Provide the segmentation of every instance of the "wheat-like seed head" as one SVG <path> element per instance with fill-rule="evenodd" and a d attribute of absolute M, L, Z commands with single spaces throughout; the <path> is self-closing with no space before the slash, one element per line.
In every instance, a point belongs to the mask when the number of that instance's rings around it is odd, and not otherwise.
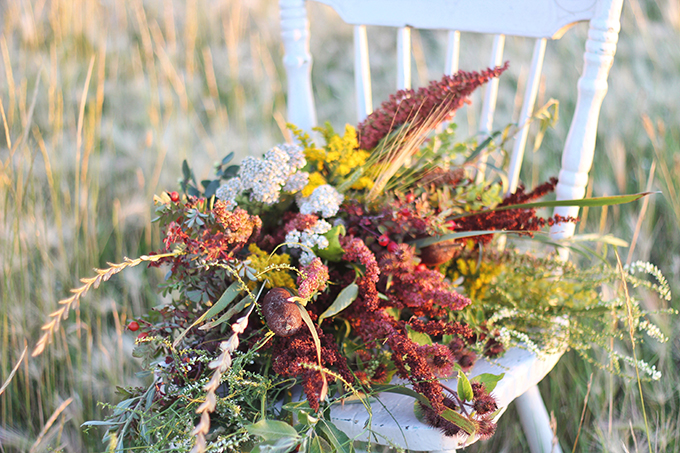
<path fill-rule="evenodd" d="M 81 278 L 80 280 L 83 284 L 81 287 L 69 290 L 74 294 L 70 297 L 62 300 L 57 303 L 62 307 L 49 314 L 50 321 L 43 325 L 41 330 L 45 331 L 32 352 L 32 358 L 40 355 L 51 341 L 54 334 L 60 326 L 62 319 L 67 319 L 70 311 L 73 306 L 77 306 L 82 296 L 93 287 L 98 288 L 102 281 L 107 281 L 114 275 L 127 268 L 136 266 L 144 262 L 155 262 L 163 258 L 177 256 L 183 252 L 177 251 L 169 253 L 156 255 L 144 255 L 135 259 L 130 259 L 125 257 L 123 263 L 106 263 L 111 267 L 104 269 L 95 268 L 96 276 L 87 278 Z"/>

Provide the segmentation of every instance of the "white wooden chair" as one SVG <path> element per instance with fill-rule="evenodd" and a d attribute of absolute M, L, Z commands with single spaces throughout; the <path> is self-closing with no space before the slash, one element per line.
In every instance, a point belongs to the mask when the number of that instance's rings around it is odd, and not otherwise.
<path fill-rule="evenodd" d="M 355 76 L 358 121 L 372 112 L 371 85 L 366 25 L 395 26 L 397 35 L 397 88 L 410 88 L 410 28 L 448 30 L 448 47 L 445 73 L 451 74 L 457 71 L 461 32 L 495 34 L 490 66 L 502 63 L 506 35 L 535 38 L 535 45 L 519 121 L 520 130 L 515 139 L 509 167 L 509 192 L 516 190 L 528 132 L 527 121 L 532 115 L 537 95 L 547 41 L 560 38 L 571 25 L 580 21 L 590 21 L 582 74 L 578 82 L 576 107 L 564 148 L 557 192 L 557 199 L 578 199 L 584 196 L 594 152 L 598 118 L 602 101 L 607 91 L 607 79 L 616 49 L 623 0 L 315 0 L 331 6 L 346 23 L 354 25 Z M 559 444 L 555 445 L 547 411 L 536 386 L 557 362 L 560 353 L 539 359 L 529 352 L 517 349 L 510 352 L 496 365 L 481 360 L 472 371 L 472 375 L 490 371 L 507 373 L 494 392 L 503 407 L 515 400 L 531 452 L 560 452 Z M 311 81 L 311 56 L 309 52 L 309 28 L 305 0 L 280 0 L 282 34 L 285 50 L 284 62 L 288 78 L 288 121 L 308 131 L 317 124 Z M 468 440 L 445 438 L 436 430 L 421 424 L 413 417 L 413 402 L 390 394 L 383 399 L 391 414 L 374 412 L 372 429 L 379 433 L 377 443 L 390 443 L 416 451 L 453 451 Z M 333 412 L 334 421 L 351 436 L 366 435 L 362 427 L 367 417 L 363 408 L 346 406 Z M 498 78 L 486 85 L 480 123 L 480 133 L 491 133 L 498 88 Z M 555 225 L 550 233 L 553 239 L 569 238 L 574 232 L 574 223 Z M 578 216 L 578 207 L 556 208 L 555 213 L 564 216 Z M 567 259 L 568 250 L 562 248 L 561 257 Z"/>

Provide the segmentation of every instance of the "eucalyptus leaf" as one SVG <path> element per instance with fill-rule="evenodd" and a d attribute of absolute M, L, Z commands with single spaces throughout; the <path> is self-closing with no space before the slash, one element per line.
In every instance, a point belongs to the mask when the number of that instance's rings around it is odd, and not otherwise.
<path fill-rule="evenodd" d="M 233 151 L 229 153 L 222 159 L 221 164 L 221 165 L 225 165 L 229 163 L 233 158 L 235 154 Z"/>
<path fill-rule="evenodd" d="M 340 292 L 335 300 L 327 310 L 318 317 L 318 324 L 320 325 L 323 319 L 332 317 L 339 313 L 351 305 L 358 296 L 358 285 L 353 282 L 346 287 Z"/>

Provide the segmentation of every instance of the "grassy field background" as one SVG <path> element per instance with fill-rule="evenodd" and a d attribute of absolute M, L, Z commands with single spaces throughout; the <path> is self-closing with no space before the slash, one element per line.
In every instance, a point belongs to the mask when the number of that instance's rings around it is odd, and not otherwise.
<path fill-rule="evenodd" d="M 9 0 L 0 4 L 0 252 L 0 385 L 6 381 L 25 348 L 29 353 L 40 335 L 40 326 L 82 276 L 92 275 L 91 269 L 151 251 L 160 243 L 158 231 L 150 227 L 152 194 L 176 189 L 182 160 L 188 158 L 200 177 L 212 173 L 212 163 L 232 150 L 239 156 L 261 153 L 284 139 L 285 97 L 277 2 L 261 0 L 104 0 Z M 636 244 L 631 258 L 653 261 L 663 270 L 677 294 L 680 272 L 680 4 L 677 0 L 628 0 L 624 6 L 621 37 L 601 116 L 591 192 L 593 196 L 643 191 L 648 185 L 664 194 L 651 197 L 641 220 L 643 204 L 588 212 L 579 231 L 607 231 Z M 125 331 L 126 320 L 161 302 L 152 290 L 161 276 L 152 270 L 133 269 L 120 274 L 84 299 L 43 356 L 24 359 L 0 398 L 0 452 L 60 450 L 74 452 L 103 450 L 98 429 L 83 433 L 80 423 L 106 415 L 98 401 L 114 401 L 115 386 L 142 383 L 135 375 L 140 366 L 130 357 L 134 337 Z M 565 451 L 571 451 L 577 437 L 590 374 L 592 383 L 576 451 L 649 451 L 636 382 L 612 377 L 568 353 L 540 387 L 556 422 L 556 432 Z M 324 5 L 310 4 L 318 117 L 338 127 L 354 122 L 351 29 Z M 529 156 L 522 176 L 529 185 L 557 173 L 560 152 L 573 109 L 587 27 L 580 23 L 560 41 L 549 43 L 539 103 L 558 98 L 562 120 L 546 137 L 540 154 Z M 680 452 L 680 323 L 676 317 L 657 320 L 671 340 L 665 344 L 641 344 L 637 353 L 657 365 L 664 375 L 660 381 L 643 384 L 653 452 Z M 515 88 L 524 84 L 533 42 L 508 37 L 506 56 L 512 68 L 502 81 L 496 128 L 516 118 L 519 108 Z M 371 52 L 379 67 L 373 73 L 376 105 L 394 90 L 395 35 L 384 29 L 370 28 Z M 442 75 L 444 33 L 414 32 L 415 86 Z M 521 452 L 527 449 L 513 408 L 502 419 L 496 436 L 465 451 Z M 461 68 L 471 70 L 486 67 L 492 38 L 463 34 Z M 457 116 L 461 140 L 475 129 L 480 106 L 478 94 Z M 649 298 L 647 307 L 662 307 L 660 300 Z"/>

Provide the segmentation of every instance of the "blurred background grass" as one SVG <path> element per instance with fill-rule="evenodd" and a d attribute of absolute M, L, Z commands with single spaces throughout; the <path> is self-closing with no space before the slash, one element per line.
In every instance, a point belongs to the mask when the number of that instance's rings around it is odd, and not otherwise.
<path fill-rule="evenodd" d="M 11 0 L 0 4 L 0 100 L 3 126 L 0 132 L 0 385 L 7 379 L 26 346 L 29 353 L 47 316 L 90 269 L 152 251 L 159 242 L 158 231 L 150 227 L 152 195 L 163 190 L 176 190 L 182 159 L 189 159 L 198 176 L 210 175 L 213 162 L 233 150 L 240 156 L 261 153 L 285 138 L 285 93 L 277 2 L 261 0 L 107 0 Z M 680 273 L 680 128 L 680 3 L 676 0 L 630 0 L 624 3 L 621 38 L 602 111 L 590 194 L 595 196 L 643 191 L 652 173 L 652 187 L 664 193 L 650 198 L 632 257 L 657 263 L 677 292 Z M 130 356 L 134 337 L 125 331 L 126 320 L 161 302 L 152 290 L 160 277 L 154 270 L 133 269 L 120 274 L 84 300 L 44 355 L 23 361 L 0 399 L 0 452 L 59 450 L 71 452 L 103 450 L 100 430 L 81 431 L 80 423 L 106 415 L 97 402 L 114 400 L 115 386 L 141 384 L 135 373 L 140 367 Z M 594 376 L 576 451 L 648 451 L 636 382 L 612 377 L 568 353 L 541 386 L 564 450 L 571 450 L 578 432 L 589 376 Z M 327 6 L 310 3 L 313 71 L 319 119 L 338 127 L 355 122 L 351 49 L 352 30 Z M 573 109 L 587 27 L 580 23 L 560 41 L 549 43 L 539 101 L 559 99 L 562 120 L 543 142 L 541 153 L 529 156 L 522 176 L 529 185 L 557 173 L 560 152 Z M 677 318 L 657 320 L 671 340 L 665 345 L 643 344 L 638 354 L 654 362 L 664 375 L 661 381 L 643 384 L 654 452 L 680 452 L 680 324 Z M 502 127 L 517 116 L 520 104 L 514 89 L 524 84 L 533 44 L 527 40 L 508 37 L 506 57 L 512 68 L 502 80 L 496 127 Z M 375 105 L 393 91 L 396 35 L 384 29 L 370 28 Z M 445 33 L 415 32 L 413 48 L 415 87 L 443 73 Z M 642 204 L 589 211 L 579 231 L 608 231 L 628 241 L 633 238 Z M 465 451 L 522 452 L 527 448 L 513 409 L 502 418 L 497 436 Z M 462 35 L 461 69 L 474 70 L 487 66 L 491 37 Z M 462 139 L 476 129 L 480 104 L 478 95 L 456 117 Z M 648 299 L 648 307 L 660 306 L 660 300 Z"/>

